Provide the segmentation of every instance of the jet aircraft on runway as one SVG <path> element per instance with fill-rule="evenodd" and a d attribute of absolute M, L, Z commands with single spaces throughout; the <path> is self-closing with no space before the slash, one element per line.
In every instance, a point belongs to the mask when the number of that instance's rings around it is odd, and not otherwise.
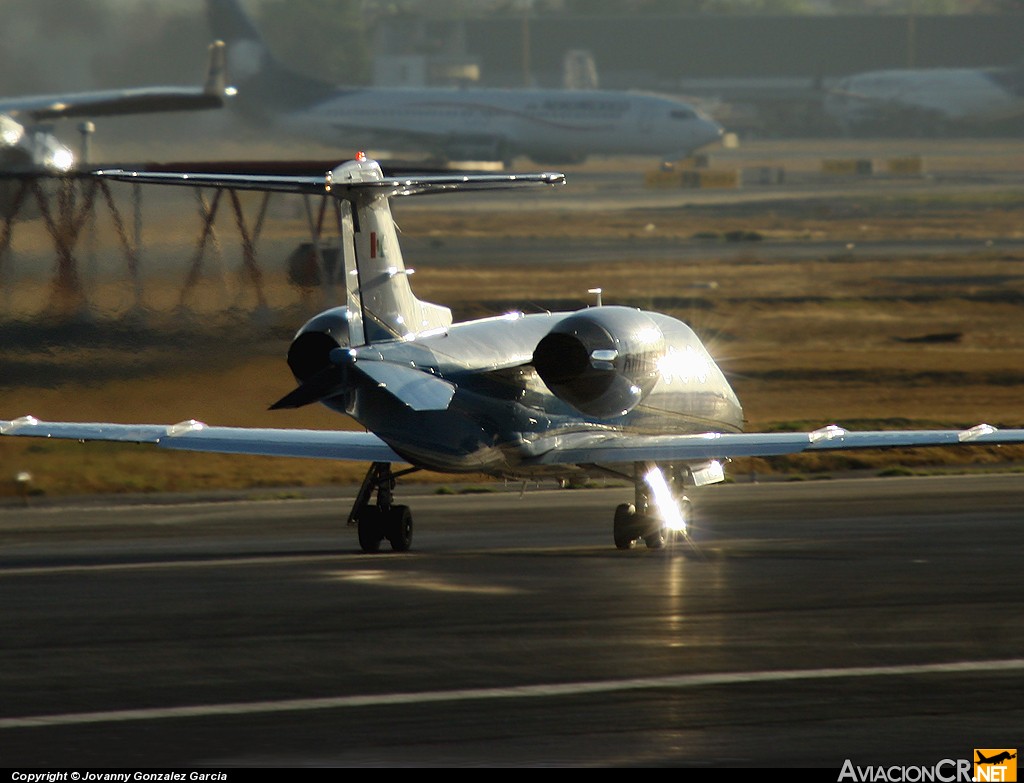
<path fill-rule="evenodd" d="M 365 461 L 372 463 L 350 513 L 363 551 L 376 552 L 386 538 L 398 552 L 411 547 L 413 524 L 409 507 L 392 502 L 396 479 L 419 468 L 452 473 L 484 473 L 510 478 L 620 476 L 635 484 L 635 503 L 619 505 L 614 514 L 613 539 L 618 548 L 630 548 L 640 539 L 653 549 L 686 535 L 690 506 L 684 488 L 723 481 L 723 462 L 731 458 L 843 449 L 1013 443 L 1024 442 L 1024 429 L 1000 430 L 983 424 L 964 430 L 850 432 L 832 424 L 810 432 L 745 433 L 741 404 L 711 355 L 688 325 L 667 315 L 614 305 L 528 315 L 517 312 L 456 324 L 449 308 L 417 299 L 411 288 L 390 206 L 393 197 L 487 189 L 561 185 L 565 178 L 559 173 L 385 176 L 377 163 L 359 156 L 322 176 L 300 176 L 106 171 L 97 175 L 123 181 L 334 196 L 339 201 L 346 302 L 312 317 L 295 335 L 286 360 L 299 385 L 271 407 L 292 408 L 318 402 L 361 423 L 366 432 L 217 427 L 189 420 L 175 425 L 42 422 L 30 416 L 0 422 L 0 435 L 152 443 L 168 449 Z"/>
<path fill-rule="evenodd" d="M 271 125 L 299 138 L 345 147 L 431 154 L 446 160 L 504 161 L 522 154 L 543 165 L 577 163 L 591 155 L 630 155 L 655 156 L 666 162 L 682 159 L 721 138 L 724 129 L 688 103 L 668 98 L 622 91 L 530 89 L 337 87 L 294 73 L 277 62 L 237 0 L 207 0 L 212 34 L 228 43 L 228 75 L 238 93 L 228 106 L 258 123 Z"/>

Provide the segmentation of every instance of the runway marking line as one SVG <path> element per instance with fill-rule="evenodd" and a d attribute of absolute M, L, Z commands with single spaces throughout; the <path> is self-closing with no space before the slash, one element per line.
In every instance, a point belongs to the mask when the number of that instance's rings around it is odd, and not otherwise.
<path fill-rule="evenodd" d="M 555 684 L 350 696 L 152 708 L 0 718 L 0 729 L 37 728 L 88 724 L 272 713 L 484 700 L 559 697 L 654 689 L 683 689 L 728 685 L 811 680 L 945 674 L 963 674 L 1024 671 L 1024 658 L 891 666 L 713 673 Z"/>

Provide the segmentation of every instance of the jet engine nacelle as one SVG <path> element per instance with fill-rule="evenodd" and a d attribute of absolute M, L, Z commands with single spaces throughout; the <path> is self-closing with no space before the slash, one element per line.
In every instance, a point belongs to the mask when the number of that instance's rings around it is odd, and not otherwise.
<path fill-rule="evenodd" d="M 287 362 L 296 379 L 301 382 L 307 381 L 319 372 L 331 365 L 330 354 L 336 348 L 350 346 L 349 327 L 349 311 L 347 307 L 341 306 L 325 311 L 315 316 L 299 329 L 289 348 Z"/>
<path fill-rule="evenodd" d="M 583 310 L 560 321 L 536 346 L 532 363 L 538 374 L 554 395 L 582 413 L 599 418 L 612 418 L 629 412 L 651 392 L 659 376 L 658 363 L 666 348 L 664 334 L 655 322 L 640 310 L 623 307 L 609 306 Z"/>
<path fill-rule="evenodd" d="M 60 175 L 68 173 L 76 163 L 74 153 L 57 139 L 50 131 L 49 126 L 38 126 L 26 128 L 6 115 L 0 115 L 0 163 L 5 173 L 12 173 Z"/>
<path fill-rule="evenodd" d="M 37 174 L 55 176 L 66 174 L 74 165 L 74 156 L 72 152 L 44 128 L 27 129 L 6 115 L 0 114 L 0 169 L 4 174 L 27 175 Z M 32 218 L 38 216 L 39 212 L 34 199 L 26 198 L 21 181 L 11 178 L 0 182 L 0 218 Z"/>

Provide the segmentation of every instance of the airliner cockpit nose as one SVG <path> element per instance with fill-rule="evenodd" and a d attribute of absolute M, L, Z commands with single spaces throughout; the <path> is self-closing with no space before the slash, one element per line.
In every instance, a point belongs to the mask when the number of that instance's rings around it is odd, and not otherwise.
<path fill-rule="evenodd" d="M 724 127 L 710 118 L 706 117 L 702 117 L 702 122 L 707 133 L 708 141 L 707 143 L 711 143 L 722 139 L 725 132 Z"/>
<path fill-rule="evenodd" d="M 688 107 L 683 109 L 674 109 L 668 114 L 673 121 L 670 136 L 662 136 L 662 141 L 676 146 L 673 150 L 661 150 L 663 164 L 667 165 L 693 155 L 696 151 L 713 144 L 720 143 L 725 133 L 724 127 L 704 113 Z"/>
<path fill-rule="evenodd" d="M 695 151 L 712 144 L 719 143 L 722 139 L 725 132 L 723 127 L 716 121 L 705 115 L 698 113 L 696 119 L 691 123 L 693 127 L 690 130 L 691 138 L 693 142 L 691 150 Z"/>
<path fill-rule="evenodd" d="M 724 128 L 716 121 L 702 110 L 692 106 L 673 109 L 670 113 L 670 117 L 679 122 L 677 129 L 689 143 L 692 150 L 720 140 L 724 134 Z"/>

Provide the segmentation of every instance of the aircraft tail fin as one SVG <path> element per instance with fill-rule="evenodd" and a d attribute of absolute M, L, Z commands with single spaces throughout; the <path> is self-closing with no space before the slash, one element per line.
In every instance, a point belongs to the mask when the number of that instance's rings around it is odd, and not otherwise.
<path fill-rule="evenodd" d="M 453 323 L 450 308 L 416 299 L 408 278 L 414 271 L 405 267 L 396 226 L 389 203 L 391 197 L 473 189 L 494 189 L 543 184 L 554 185 L 564 182 L 564 176 L 557 173 L 521 175 L 459 174 L 385 177 L 378 163 L 359 154 L 355 160 L 344 163 L 329 173 L 327 188 L 343 200 L 343 244 L 351 337 L 354 344 L 399 339 L 410 339 L 421 333 L 445 329 Z M 361 322 L 355 324 L 351 320 L 357 313 Z"/>
<path fill-rule="evenodd" d="M 207 95 L 220 97 L 224 95 L 227 88 L 225 71 L 226 67 L 226 46 L 223 41 L 217 40 L 209 46 L 209 57 L 206 77 L 202 91 Z"/>
<path fill-rule="evenodd" d="M 361 157 L 335 168 L 330 175 L 331 187 L 349 187 L 350 196 L 342 202 L 342 244 L 345 267 L 345 282 L 348 300 L 350 336 L 354 345 L 398 339 L 409 339 L 422 332 L 448 328 L 453 323 L 450 308 L 418 300 L 412 291 L 408 276 L 414 271 L 405 267 L 387 191 L 381 192 L 366 186 L 385 179 L 379 164 Z"/>
<path fill-rule="evenodd" d="M 296 73 L 279 63 L 270 50 L 253 22 L 236 0 L 207 0 L 207 13 L 210 30 L 215 37 L 225 42 L 227 51 L 227 74 L 238 93 L 232 104 L 244 113 L 268 119 L 281 109 L 297 108 L 315 103 L 336 92 L 337 88 L 328 83 Z"/>

